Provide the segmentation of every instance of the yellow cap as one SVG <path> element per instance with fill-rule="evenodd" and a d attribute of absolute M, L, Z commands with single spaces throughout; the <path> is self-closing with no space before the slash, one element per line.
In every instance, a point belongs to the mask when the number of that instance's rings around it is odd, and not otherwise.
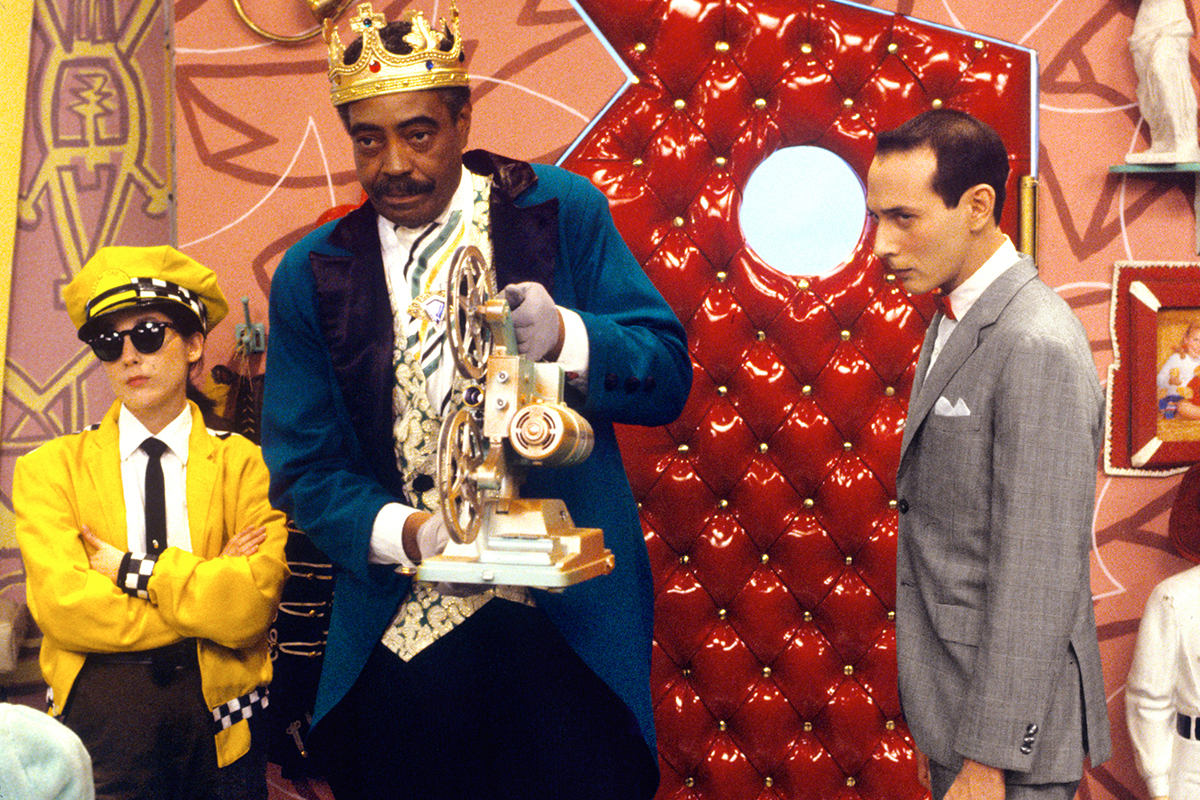
<path fill-rule="evenodd" d="M 195 314 L 206 334 L 227 315 L 228 305 L 218 285 L 216 274 L 193 259 L 169 246 L 143 247 L 113 246 L 100 249 L 65 288 L 63 294 L 70 318 L 79 331 L 79 338 L 86 341 L 94 332 L 96 320 L 105 314 L 138 306 L 177 303 Z"/>

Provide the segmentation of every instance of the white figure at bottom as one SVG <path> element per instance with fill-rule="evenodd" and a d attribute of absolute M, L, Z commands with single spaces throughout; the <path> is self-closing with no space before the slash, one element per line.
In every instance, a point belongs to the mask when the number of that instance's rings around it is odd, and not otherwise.
<path fill-rule="evenodd" d="M 1168 578 L 1155 587 L 1146 603 L 1125 693 L 1127 724 L 1134 747 L 1135 760 L 1150 797 L 1159 800 L 1200 800 L 1200 743 L 1197 726 L 1200 715 L 1200 565 Z"/>

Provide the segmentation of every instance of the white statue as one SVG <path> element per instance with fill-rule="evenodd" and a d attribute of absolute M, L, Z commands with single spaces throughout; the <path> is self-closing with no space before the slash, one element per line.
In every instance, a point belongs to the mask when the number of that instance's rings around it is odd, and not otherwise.
<path fill-rule="evenodd" d="M 1149 149 L 1140 153 L 1131 153 L 1126 156 L 1127 163 L 1171 163 L 1200 161 L 1197 128 L 1197 102 L 1191 79 L 1189 61 L 1190 40 L 1194 34 L 1183 0 L 1142 0 L 1135 19 L 1133 31 L 1129 41 L 1138 80 L 1137 96 L 1142 115 L 1149 125 L 1151 144 Z"/>
<path fill-rule="evenodd" d="M 1167 578 L 1155 587 L 1146 603 L 1126 687 L 1126 719 L 1134 750 L 1136 765 L 1145 782 L 1148 796 L 1154 800 L 1195 800 L 1200 794 L 1200 743 L 1197 739 L 1197 718 L 1200 714 L 1200 569 L 1199 565 Z"/>

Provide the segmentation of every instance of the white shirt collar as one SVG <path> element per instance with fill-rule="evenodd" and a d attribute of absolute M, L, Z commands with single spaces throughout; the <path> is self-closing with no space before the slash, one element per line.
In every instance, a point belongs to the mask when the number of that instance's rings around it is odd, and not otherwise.
<path fill-rule="evenodd" d="M 122 461 L 126 460 L 135 452 L 139 451 L 142 443 L 151 436 L 164 442 L 170 451 L 176 455 L 182 463 L 187 464 L 188 444 L 192 427 L 191 405 L 187 404 L 181 413 L 157 434 L 151 434 L 126 406 L 122 405 L 118 416 L 119 446 L 119 453 Z"/>
<path fill-rule="evenodd" d="M 950 293 L 948 300 L 956 319 L 961 319 L 965 316 L 988 287 L 1002 274 L 1019 261 L 1020 255 L 1009 237 L 1005 234 L 1003 242 L 994 254 L 959 286 Z"/>

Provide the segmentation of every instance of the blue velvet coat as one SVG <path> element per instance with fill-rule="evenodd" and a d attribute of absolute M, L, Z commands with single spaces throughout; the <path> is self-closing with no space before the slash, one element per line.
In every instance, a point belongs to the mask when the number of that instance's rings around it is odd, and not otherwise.
<path fill-rule="evenodd" d="M 651 579 L 644 539 L 613 432 L 613 423 L 662 425 L 678 416 L 689 392 L 692 373 L 682 326 L 616 232 L 605 198 L 586 180 L 556 167 L 524 164 L 478 150 L 463 155 L 467 169 L 494 177 L 490 220 L 498 284 L 535 279 L 547 286 L 558 305 L 576 310 L 586 325 L 590 354 L 588 391 L 576 404 L 596 430 L 594 454 L 580 466 L 531 470 L 521 492 L 526 497 L 562 497 L 578 527 L 601 527 L 617 561 L 614 572 L 557 593 L 537 592 L 536 601 L 588 665 L 628 704 L 654 753 L 654 731 L 648 679 L 654 614 Z M 262 445 L 271 476 L 271 501 L 289 514 L 335 564 L 335 598 L 313 725 L 347 694 L 408 590 L 410 581 L 385 565 L 368 565 L 368 549 L 374 518 L 385 503 L 405 500 L 392 440 L 393 328 L 374 210 L 369 204 L 312 232 L 288 251 L 273 278 L 270 300 L 270 345 L 267 359 Z"/>

